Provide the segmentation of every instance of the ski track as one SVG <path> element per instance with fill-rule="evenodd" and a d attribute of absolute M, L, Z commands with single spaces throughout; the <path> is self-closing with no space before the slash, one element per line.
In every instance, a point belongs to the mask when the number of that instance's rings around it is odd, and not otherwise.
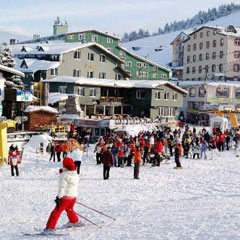
<path fill-rule="evenodd" d="M 234 151 L 221 152 L 221 156 L 212 160 L 196 159 L 182 159 L 183 170 L 172 169 L 175 165 L 174 160 L 170 159 L 170 164 L 163 164 L 159 167 L 144 166 L 140 168 L 140 180 L 133 180 L 133 167 L 111 168 L 109 181 L 102 180 L 102 166 L 96 165 L 92 145 L 88 155 L 84 155 L 82 163 L 78 196 L 78 201 L 97 209 L 118 219 L 114 221 L 77 204 L 74 206 L 77 212 L 103 227 L 101 228 L 88 225 L 80 229 L 66 230 L 71 234 L 67 236 L 23 236 L 20 232 L 34 232 L 34 228 L 44 228 L 49 215 L 53 208 L 58 186 L 58 170 L 61 166 L 61 163 L 48 162 L 49 156 L 46 152 L 44 155 L 36 154 L 34 150 L 29 149 L 24 152 L 23 161 L 19 166 L 20 172 L 20 178 L 10 177 L 10 167 L 5 165 L 0 169 L 1 195 L 0 214 L 0 239 L 83 239 L 96 240 L 157 239 L 184 240 L 194 239 L 205 240 L 240 239 L 240 182 L 239 159 L 235 157 Z M 67 222 L 66 214 L 64 212 L 58 223 L 58 226 Z"/>

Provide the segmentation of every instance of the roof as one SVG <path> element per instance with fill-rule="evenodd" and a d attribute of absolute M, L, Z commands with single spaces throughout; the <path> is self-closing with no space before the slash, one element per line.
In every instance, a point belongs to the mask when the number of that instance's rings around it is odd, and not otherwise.
<path fill-rule="evenodd" d="M 54 108 L 47 106 L 29 106 L 23 111 L 26 112 L 30 112 L 43 111 L 55 114 L 58 114 L 58 111 Z"/>
<path fill-rule="evenodd" d="M 25 75 L 25 74 L 13 68 L 7 67 L 3 65 L 0 64 L 0 71 L 3 72 L 12 73 L 10 74 L 21 76 L 19 77 L 24 77 Z"/>
<path fill-rule="evenodd" d="M 193 30 L 187 30 L 180 32 L 174 39 L 170 44 L 170 45 L 174 45 L 172 44 L 180 37 L 178 36 L 185 35 L 187 38 L 189 36 L 192 31 Z"/>
<path fill-rule="evenodd" d="M 101 45 L 97 43 L 93 42 L 83 44 L 78 42 L 76 43 L 65 43 L 59 42 L 61 43 L 55 43 L 33 44 L 29 44 L 27 49 L 29 50 L 27 52 L 21 51 L 24 45 L 13 45 L 12 48 L 15 56 L 16 55 L 24 55 L 28 54 L 39 55 L 45 54 L 44 55 L 48 54 L 57 55 L 69 52 L 88 47 L 95 47 L 103 51 L 110 56 L 118 61 L 122 63 L 124 63 L 124 61 L 105 48 Z M 42 51 L 38 50 L 40 49 L 44 50 Z"/>
<path fill-rule="evenodd" d="M 17 59 L 15 60 L 16 64 L 15 68 L 24 72 L 29 72 L 34 73 L 40 70 L 46 70 L 54 68 L 58 68 L 61 62 L 52 61 L 48 61 L 35 59 Z M 28 67 L 26 68 L 21 67 L 23 63 L 24 61 Z"/>
<path fill-rule="evenodd" d="M 175 89 L 175 90 L 187 95 L 187 91 L 179 87 L 174 84 L 167 81 L 159 80 L 120 80 L 104 79 L 84 78 L 83 77 L 79 78 L 63 76 L 60 77 L 56 77 L 51 79 L 42 80 L 42 82 L 46 82 L 55 83 L 59 82 L 62 83 L 72 83 L 84 86 L 91 86 L 104 87 L 125 88 L 136 88 L 151 89 L 158 88 L 162 86 L 168 86 Z"/>
<path fill-rule="evenodd" d="M 48 103 L 51 104 L 57 103 L 58 102 L 63 101 L 68 99 L 68 95 L 67 94 L 63 94 L 58 92 L 53 92 L 55 93 L 49 93 Z"/>
<path fill-rule="evenodd" d="M 236 82 L 226 82 L 216 81 L 218 82 L 214 81 L 210 82 L 208 80 L 207 84 L 205 81 L 178 81 L 177 84 L 181 87 L 189 87 L 193 86 L 202 85 L 204 84 L 208 86 L 214 86 L 216 87 L 221 85 L 230 86 L 235 86 L 240 87 L 240 84 Z"/>
<path fill-rule="evenodd" d="M 91 32 L 95 32 L 99 34 L 107 36 L 113 38 L 117 40 L 120 40 L 120 38 L 116 36 L 109 34 L 108 33 L 96 30 L 92 29 L 94 30 L 90 30 L 80 31 L 67 33 L 66 35 L 77 34 Z"/>
<path fill-rule="evenodd" d="M 120 49 L 126 52 L 136 58 L 137 58 L 142 61 L 146 62 L 155 66 L 159 67 L 159 68 L 169 72 L 171 72 L 171 70 L 163 66 L 153 62 L 145 58 L 139 56 L 129 51 L 125 48 L 121 46 L 118 46 Z"/>

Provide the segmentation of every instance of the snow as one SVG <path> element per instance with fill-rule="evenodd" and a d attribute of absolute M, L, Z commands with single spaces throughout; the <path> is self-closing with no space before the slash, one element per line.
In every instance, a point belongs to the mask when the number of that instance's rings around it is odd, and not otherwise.
<path fill-rule="evenodd" d="M 47 134 L 46 133 L 39 135 L 35 135 L 31 137 L 28 143 L 24 145 L 24 149 L 26 150 L 30 150 L 30 151 L 34 149 L 36 150 L 39 149 L 40 145 L 40 143 L 43 143 L 45 148 L 46 148 L 49 142 L 52 142 L 52 137 L 51 137 Z"/>
<path fill-rule="evenodd" d="M 0 72 L 6 72 L 16 75 L 23 77 L 25 76 L 25 74 L 13 68 L 7 67 L 3 65 L 0 64 Z"/>
<path fill-rule="evenodd" d="M 40 111 L 44 111 L 52 113 L 58 114 L 58 111 L 54 108 L 47 106 L 28 106 L 25 110 L 24 112 L 29 112 Z"/>
<path fill-rule="evenodd" d="M 68 95 L 67 94 L 63 94 L 58 92 L 52 92 L 54 93 L 49 93 L 48 103 L 51 104 L 57 103 L 58 102 L 63 101 L 68 99 Z"/>
<path fill-rule="evenodd" d="M 174 160 L 170 159 L 170 164 L 163 164 L 159 167 L 140 166 L 140 180 L 133 180 L 133 167 L 112 168 L 110 172 L 110 179 L 105 182 L 102 178 L 102 166 L 96 165 L 95 156 L 93 152 L 94 146 L 90 146 L 89 155 L 83 154 L 78 193 L 78 201 L 103 212 L 117 219 L 115 222 L 109 219 L 76 204 L 75 209 L 78 213 L 101 225 L 103 220 L 102 228 L 88 225 L 80 229 L 65 230 L 70 233 L 67 239 L 102 240 L 123 240 L 130 239 L 149 240 L 162 239 L 177 240 L 202 239 L 200 240 L 218 239 L 231 240 L 240 239 L 239 229 L 240 225 L 239 218 L 240 196 L 240 181 L 239 161 L 233 150 L 224 152 L 213 160 L 193 159 L 182 159 L 183 170 L 172 169 L 175 165 Z M 20 178 L 10 177 L 10 167 L 5 165 L 1 169 L 0 179 L 1 185 L 1 199 L 0 210 L 1 214 L 0 227 L 0 239 L 9 240 L 26 239 L 26 236 L 22 236 L 21 232 L 32 232 L 34 227 L 44 228 L 50 213 L 54 206 L 54 200 L 57 193 L 58 179 L 58 170 L 62 164 L 57 162 L 49 162 L 49 153 L 37 154 L 34 148 L 25 149 L 22 162 L 19 166 L 20 172 Z M 59 220 L 58 227 L 68 221 L 64 212 Z M 55 239 L 57 238 L 48 236 L 44 239 Z M 34 236 L 27 239 L 36 239 Z M 66 239 L 64 236 L 57 239 Z"/>
<path fill-rule="evenodd" d="M 129 51 L 135 54 L 139 55 L 143 57 L 148 57 L 149 60 L 166 67 L 169 67 L 169 63 L 172 62 L 173 50 L 171 45 L 170 45 L 173 40 L 182 32 L 187 32 L 188 34 L 194 30 L 195 29 L 186 29 L 188 30 L 183 30 L 157 36 L 154 36 L 129 42 L 123 44 L 123 47 L 127 48 Z M 230 25 L 239 26 L 240 12 L 236 12 L 229 15 L 207 23 L 203 26 L 221 26 L 226 27 Z M 132 47 L 140 47 L 140 50 L 136 51 L 133 50 Z M 160 51 L 155 51 L 155 49 L 159 49 L 160 45 L 162 50 Z M 199 28 L 203 25 L 199 25 L 198 28 Z M 232 36 L 232 33 L 228 33 L 231 34 Z M 238 27 L 237 30 L 239 30 Z"/>

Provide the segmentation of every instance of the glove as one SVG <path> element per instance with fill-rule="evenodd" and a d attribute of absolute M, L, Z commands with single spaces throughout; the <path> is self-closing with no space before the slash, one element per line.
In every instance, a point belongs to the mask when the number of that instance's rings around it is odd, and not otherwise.
<path fill-rule="evenodd" d="M 55 200 L 54 200 L 56 204 L 58 210 L 60 206 L 60 198 L 57 196 Z"/>

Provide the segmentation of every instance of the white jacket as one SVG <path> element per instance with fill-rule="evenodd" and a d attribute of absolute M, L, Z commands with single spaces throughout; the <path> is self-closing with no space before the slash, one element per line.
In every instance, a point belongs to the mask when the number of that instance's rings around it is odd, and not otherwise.
<path fill-rule="evenodd" d="M 79 180 L 79 177 L 76 171 L 64 171 L 60 174 L 59 183 L 59 188 L 57 196 L 60 198 L 64 197 L 62 196 L 73 197 L 77 197 L 77 192 Z"/>
<path fill-rule="evenodd" d="M 81 161 L 82 159 L 83 151 L 82 151 L 78 148 L 76 148 L 66 156 L 68 157 L 72 159 L 74 160 L 72 161 Z"/>

